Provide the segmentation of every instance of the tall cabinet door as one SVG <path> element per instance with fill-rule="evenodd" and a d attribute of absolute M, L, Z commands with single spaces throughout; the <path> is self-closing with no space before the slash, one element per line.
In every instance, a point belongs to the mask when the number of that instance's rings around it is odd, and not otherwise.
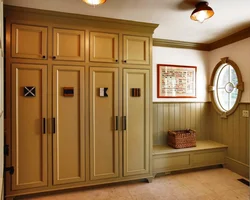
<path fill-rule="evenodd" d="M 91 180 L 118 177 L 118 120 L 118 69 L 114 68 L 103 68 L 92 67 L 90 70 L 90 176 Z"/>
<path fill-rule="evenodd" d="M 84 74 L 84 67 L 72 66 L 53 66 L 53 115 L 52 122 L 53 144 L 53 184 L 58 184 L 71 183 L 85 180 L 85 118 L 84 116 L 85 108 L 84 87 L 85 89 Z"/>
<path fill-rule="evenodd" d="M 12 177 L 12 190 L 33 188 L 43 186 L 47 186 L 47 132 L 46 128 L 47 114 L 47 65 L 18 64 L 12 64 L 12 162 L 15 171 Z"/>
<path fill-rule="evenodd" d="M 123 160 L 124 167 L 123 170 L 124 176 L 136 175 L 141 174 L 149 173 L 150 145 L 150 121 L 149 117 L 150 105 L 150 93 L 149 70 L 131 69 L 124 69 L 123 74 L 123 127 L 123 151 L 124 155 Z"/>

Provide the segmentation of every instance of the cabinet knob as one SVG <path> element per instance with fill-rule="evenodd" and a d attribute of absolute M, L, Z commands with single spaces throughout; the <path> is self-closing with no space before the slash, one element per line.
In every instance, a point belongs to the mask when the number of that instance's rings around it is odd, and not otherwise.
<path fill-rule="evenodd" d="M 127 63 L 126 59 L 125 61 L 124 59 L 124 63 Z"/>
<path fill-rule="evenodd" d="M 41 57 L 44 59 L 46 59 L 46 56 L 44 55 Z"/>
<path fill-rule="evenodd" d="M 56 59 L 56 56 L 51 57 L 54 59 Z"/>
<path fill-rule="evenodd" d="M 118 62 L 118 60 L 115 60 L 115 62 Z"/>

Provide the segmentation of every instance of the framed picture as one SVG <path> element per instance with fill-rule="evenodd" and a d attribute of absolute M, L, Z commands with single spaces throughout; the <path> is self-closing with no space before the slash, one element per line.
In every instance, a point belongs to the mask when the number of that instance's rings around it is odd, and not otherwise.
<path fill-rule="evenodd" d="M 160 98 L 196 98 L 196 77 L 197 67 L 193 66 L 170 65 L 167 64 L 157 64 L 157 97 Z"/>

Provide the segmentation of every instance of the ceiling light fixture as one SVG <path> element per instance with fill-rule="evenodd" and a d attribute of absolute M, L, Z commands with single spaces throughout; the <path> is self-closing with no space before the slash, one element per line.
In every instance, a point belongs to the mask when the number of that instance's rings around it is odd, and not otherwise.
<path fill-rule="evenodd" d="M 107 1 L 105 0 L 81 0 L 87 4 L 94 6 L 103 4 Z"/>
<path fill-rule="evenodd" d="M 191 19 L 195 21 L 199 21 L 201 23 L 205 21 L 207 19 L 211 18 L 214 14 L 214 12 L 212 8 L 208 6 L 208 2 L 204 1 L 203 1 L 196 3 L 196 8 L 192 13 L 190 17 Z"/>

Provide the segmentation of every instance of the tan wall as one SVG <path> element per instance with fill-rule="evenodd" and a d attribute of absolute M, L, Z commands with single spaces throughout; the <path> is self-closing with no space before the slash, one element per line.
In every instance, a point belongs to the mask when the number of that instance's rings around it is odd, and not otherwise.
<path fill-rule="evenodd" d="M 211 105 L 210 113 L 211 125 L 212 129 L 209 135 L 211 140 L 212 140 L 228 145 L 228 152 L 227 163 L 229 168 L 238 173 L 244 176 L 248 177 L 249 167 L 249 146 L 250 124 L 250 118 L 246 118 L 242 117 L 242 110 L 246 110 L 250 111 L 250 103 L 241 103 L 238 107 L 236 111 L 226 119 L 221 118 L 220 116 Z"/>
<path fill-rule="evenodd" d="M 196 130 L 197 134 L 197 140 L 204 140 L 209 139 L 208 123 L 209 115 L 208 116 L 210 105 L 212 103 L 154 103 L 153 106 L 153 133 L 154 145 L 162 145 L 166 144 L 166 135 L 168 130 L 174 130 L 191 128 Z"/>

